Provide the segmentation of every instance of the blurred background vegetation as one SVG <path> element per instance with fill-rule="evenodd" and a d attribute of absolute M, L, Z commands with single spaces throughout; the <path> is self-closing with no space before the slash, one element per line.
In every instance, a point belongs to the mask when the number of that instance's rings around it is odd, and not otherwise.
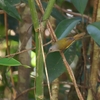
<path fill-rule="evenodd" d="M 43 90 L 44 98 L 39 97 L 41 98 L 36 99 L 36 94 L 35 87 L 37 83 L 36 82 L 36 53 L 34 49 L 32 48 L 36 47 L 36 37 L 35 39 L 36 32 L 35 34 L 36 29 L 34 29 L 34 24 L 33 26 L 31 16 L 30 11 L 29 11 L 25 13 L 25 9 L 27 9 L 31 8 L 28 1 L 26 0 L 4 0 L 0 1 L 0 100 L 74 100 L 79 100 L 73 84 L 63 62 L 63 60 L 59 52 L 48 53 L 49 48 L 52 44 L 53 43 L 46 44 L 51 40 L 50 30 L 46 27 L 43 36 L 43 43 L 48 45 L 44 46 L 44 50 L 46 57 L 46 62 L 52 94 L 53 95 L 57 96 L 52 99 L 50 98 L 50 94 L 48 90 L 48 86 L 46 76 L 44 69 L 43 70 L 43 75 L 42 79 L 44 84 L 43 85 Z M 53 8 L 52 9 L 51 14 L 47 20 L 49 19 L 51 25 L 58 39 L 64 38 L 67 36 L 73 37 L 75 35 L 79 33 L 85 32 L 86 36 L 79 40 L 74 42 L 67 50 L 64 50 L 64 54 L 69 64 L 72 69 L 78 85 L 84 99 L 85 100 L 99 100 L 100 94 L 100 85 L 99 87 L 100 82 L 99 77 L 100 77 L 99 66 L 100 61 L 99 60 L 100 52 L 99 48 L 100 44 L 100 34 L 99 9 L 99 4 L 100 0 L 97 2 L 93 0 L 55 0 L 55 3 Z M 23 37 L 19 34 L 24 30 L 26 32 L 30 30 L 30 26 L 32 29 L 31 31 L 32 35 L 31 48 L 27 48 L 31 50 L 26 50 L 26 48 L 20 50 L 20 38 Z M 20 75 L 18 72 L 18 68 L 23 65 L 25 69 L 25 70 L 30 69 L 29 75 L 30 77 L 29 83 L 27 83 L 29 81 L 25 77 L 26 82 L 29 86 L 27 86 L 19 92 L 20 88 L 21 85 L 18 85 Z M 31 58 L 30 65 L 24 64 L 19 59 L 18 55 L 25 51 L 24 50 L 28 51 L 32 50 L 30 54 Z M 35 1 L 35 5 L 37 12 L 39 23 L 40 24 L 46 20 L 42 20 L 43 16 L 43 15 L 36 1 L 37 0 L 32 0 Z M 40 0 L 44 9 L 45 10 L 51 0 Z M 53 91 L 53 85 L 56 85 L 56 89 L 54 93 Z M 27 98 L 23 97 L 23 99 L 19 97 L 28 94 Z M 22 73 L 24 73 L 24 70 L 22 70 Z M 26 44 L 30 45 L 28 43 L 28 42 Z M 26 73 L 26 77 L 28 76 Z M 27 26 L 23 26 L 26 25 L 27 23 Z M 28 59 L 27 56 L 26 59 Z M 54 81 L 57 80 L 56 82 Z"/>

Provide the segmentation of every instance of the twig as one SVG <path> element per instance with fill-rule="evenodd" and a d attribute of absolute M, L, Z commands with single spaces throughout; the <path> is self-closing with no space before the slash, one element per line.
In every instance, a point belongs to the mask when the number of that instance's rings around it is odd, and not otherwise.
<path fill-rule="evenodd" d="M 7 55 L 1 58 L 11 57 L 22 53 L 27 52 L 27 51 L 36 49 L 36 47 L 28 49 L 25 50 L 22 50 L 22 51 L 11 54 Z M 46 44 L 42 45 L 45 46 L 49 45 L 52 41 L 47 42 Z"/>
<path fill-rule="evenodd" d="M 7 54 L 9 54 L 10 53 L 9 48 L 8 40 L 9 42 L 8 37 L 8 32 L 7 19 L 7 15 L 8 14 L 4 13 L 4 18 L 5 28 L 6 38 L 6 42 L 7 50 Z"/>
<path fill-rule="evenodd" d="M 7 50 L 7 54 L 10 54 L 10 50 L 8 40 L 9 42 L 8 36 L 8 32 L 7 19 L 7 13 L 5 11 L 4 16 L 4 20 L 5 26 L 6 38 L 6 42 Z M 14 81 L 12 75 L 12 69 L 10 67 L 10 73 L 11 75 L 10 76 L 12 85 L 15 86 Z M 16 96 L 16 90 L 12 87 L 13 94 L 13 98 L 17 97 Z"/>
<path fill-rule="evenodd" d="M 71 82 L 60 82 L 60 84 L 67 84 L 72 86 L 75 85 Z M 87 89 L 91 87 L 85 86 L 84 86 L 77 84 L 78 87 Z"/>
<path fill-rule="evenodd" d="M 86 15 L 82 15 L 78 13 L 73 12 L 65 10 L 65 9 L 58 7 L 60 6 L 55 5 L 55 8 L 59 9 L 57 10 L 62 10 L 63 12 L 71 14 L 75 16 L 83 17 L 89 20 L 89 23 L 92 23 L 92 18 Z"/>
<path fill-rule="evenodd" d="M 28 89 L 27 89 L 20 93 L 14 100 L 16 100 L 22 95 L 30 91 L 35 89 L 37 87 L 33 87 Z M 73 85 L 73 83 L 69 82 L 58 82 L 61 84 L 66 84 Z M 86 89 L 91 87 L 88 87 L 77 84 L 78 87 L 82 88 L 86 88 Z M 47 86 L 47 84 L 44 84 L 44 86 Z"/>
<path fill-rule="evenodd" d="M 57 38 L 51 25 L 50 21 L 48 19 L 47 27 L 50 31 L 51 35 L 50 33 L 52 41 L 55 42 L 57 41 Z"/>
<path fill-rule="evenodd" d="M 80 91 L 77 85 L 73 72 L 70 66 L 66 60 L 65 56 L 63 52 L 60 52 L 61 55 L 66 68 L 68 72 L 73 83 L 76 90 L 78 96 L 80 100 L 84 100 Z"/>
<path fill-rule="evenodd" d="M 30 91 L 35 89 L 35 87 L 31 88 L 25 90 L 17 96 L 14 100 L 16 100 L 22 95 Z"/>
<path fill-rule="evenodd" d="M 97 13 L 99 0 L 95 0 L 94 2 L 93 11 L 92 22 L 95 22 L 97 18 Z"/>

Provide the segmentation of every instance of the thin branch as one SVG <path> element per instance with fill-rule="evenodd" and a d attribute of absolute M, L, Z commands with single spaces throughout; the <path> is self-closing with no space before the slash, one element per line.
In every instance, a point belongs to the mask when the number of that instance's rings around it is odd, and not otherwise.
<path fill-rule="evenodd" d="M 22 53 L 26 52 L 30 50 L 35 50 L 36 48 L 35 46 L 34 48 L 26 49 L 27 50 L 22 50 L 22 51 L 11 54 L 7 55 L 1 58 L 11 57 Z M 52 41 L 47 42 L 46 44 L 42 45 L 45 46 L 49 45 Z"/>
<path fill-rule="evenodd" d="M 63 52 L 60 52 L 61 55 L 65 66 L 67 70 L 72 81 L 76 90 L 78 96 L 80 100 L 84 100 L 80 91 L 77 85 L 73 72 L 70 66 L 67 61 Z"/>
<path fill-rule="evenodd" d="M 17 100 L 19 97 L 28 92 L 35 89 L 37 87 L 32 87 L 34 88 L 30 88 L 25 90 L 17 96 L 14 100 Z"/>
<path fill-rule="evenodd" d="M 92 22 L 95 22 L 97 18 L 97 12 L 99 0 L 95 0 L 94 2 L 93 11 Z"/>
<path fill-rule="evenodd" d="M 33 87 L 25 90 L 17 96 L 14 100 L 16 100 L 22 95 L 30 91 L 35 89 L 37 87 Z M 60 82 L 58 83 L 63 84 L 74 85 L 72 82 Z M 78 87 L 87 89 L 91 87 L 84 86 L 77 84 Z M 49 86 L 46 84 L 44 84 L 44 86 Z"/>
<path fill-rule="evenodd" d="M 10 53 L 9 48 L 8 40 L 9 42 L 8 37 L 8 32 L 7 19 L 7 15 L 8 14 L 4 13 L 4 18 L 5 28 L 6 38 L 6 42 L 7 50 L 7 54 L 9 54 Z"/>
<path fill-rule="evenodd" d="M 87 89 L 91 88 L 89 86 L 85 86 L 78 84 L 77 85 L 78 87 Z M 71 82 L 60 82 L 60 84 L 67 84 L 72 86 L 75 85 Z"/>
<path fill-rule="evenodd" d="M 9 42 L 8 44 L 9 41 L 8 36 L 8 31 L 7 18 L 7 13 L 5 11 L 4 16 L 4 20 L 5 26 L 6 38 L 6 42 L 7 50 L 7 54 L 10 54 Z M 10 73 L 11 75 L 10 76 L 12 85 L 15 86 L 13 77 L 11 76 L 13 76 L 12 73 L 12 69 L 10 67 Z M 16 90 L 12 87 L 13 94 L 13 98 L 17 97 L 16 96 Z"/>
<path fill-rule="evenodd" d="M 68 13 L 75 16 L 83 17 L 87 19 L 88 21 L 89 19 L 89 23 L 92 23 L 92 18 L 86 15 L 81 15 L 81 14 L 69 11 L 68 11 L 65 9 L 58 7 L 60 6 L 55 5 L 55 9 L 56 7 L 57 9 L 62 11 L 66 13 Z"/>

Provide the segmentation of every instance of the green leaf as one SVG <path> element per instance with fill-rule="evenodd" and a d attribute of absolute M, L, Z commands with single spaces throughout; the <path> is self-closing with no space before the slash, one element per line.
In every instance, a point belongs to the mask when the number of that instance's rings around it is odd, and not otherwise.
<path fill-rule="evenodd" d="M 87 26 L 87 30 L 90 35 L 99 46 L 100 46 L 100 22 L 97 22 L 90 24 Z"/>
<path fill-rule="evenodd" d="M 57 23 L 58 23 L 63 20 L 67 18 L 64 16 L 63 15 L 58 9 L 54 8 L 53 9 L 51 13 L 52 16 L 56 19 Z"/>
<path fill-rule="evenodd" d="M 79 23 L 80 19 L 73 18 L 71 19 L 66 19 L 60 22 L 57 27 L 55 31 L 56 35 L 58 39 L 61 39 L 67 36 L 75 26 Z"/>
<path fill-rule="evenodd" d="M 71 1 L 78 11 L 82 14 L 83 14 L 87 4 L 88 0 L 71 0 Z"/>
<path fill-rule="evenodd" d="M 55 52 L 48 54 L 48 55 L 46 60 L 48 72 L 50 82 L 54 80 L 54 79 L 58 77 L 64 72 L 66 71 L 64 70 L 66 70 L 62 61 L 62 59 L 59 53 L 60 52 Z"/>
<path fill-rule="evenodd" d="M 36 65 L 36 53 L 32 51 L 31 52 L 31 61 L 32 67 L 35 67 Z"/>
<path fill-rule="evenodd" d="M 13 17 L 17 19 L 17 20 L 21 20 L 21 18 L 18 12 L 15 7 L 10 4 L 7 0 L 1 0 L 0 3 L 0 8 L 4 9 L 3 10 L 7 12 L 7 14 L 8 14 Z"/>
<path fill-rule="evenodd" d="M 62 6 L 62 4 L 63 4 L 65 0 L 56 0 L 57 5 Z"/>
<path fill-rule="evenodd" d="M 28 4 L 28 0 L 22 0 L 20 1 Z"/>
<path fill-rule="evenodd" d="M 28 3 L 28 1 L 26 0 L 9 0 L 9 2 L 11 5 L 19 4 L 24 3 Z M 4 0 L 7 1 L 8 1 L 8 0 Z"/>
<path fill-rule="evenodd" d="M 48 72 L 50 82 L 51 82 L 58 77 L 63 73 L 67 70 L 66 69 L 62 59 L 62 57 L 61 57 L 59 52 L 52 52 L 54 53 L 49 53 L 47 56 L 46 61 Z M 74 43 L 71 47 L 70 45 L 70 48 L 66 49 L 68 50 L 65 50 L 64 54 L 69 64 L 71 64 L 73 62 L 75 55 L 76 57 L 78 46 L 77 49 L 75 49 L 77 44 L 78 43 Z M 78 45 L 79 47 L 80 50 L 80 45 Z M 79 49 L 78 52 L 79 54 Z"/>
<path fill-rule="evenodd" d="M 22 65 L 26 68 L 31 68 L 31 67 L 27 65 Z"/>
<path fill-rule="evenodd" d="M 16 4 L 21 3 L 21 0 L 9 0 L 9 2 L 11 5 L 15 5 Z M 3 0 L 6 1 L 8 2 L 8 0 Z"/>
<path fill-rule="evenodd" d="M 7 66 L 17 66 L 21 65 L 21 63 L 13 58 L 0 58 L 0 65 Z"/>

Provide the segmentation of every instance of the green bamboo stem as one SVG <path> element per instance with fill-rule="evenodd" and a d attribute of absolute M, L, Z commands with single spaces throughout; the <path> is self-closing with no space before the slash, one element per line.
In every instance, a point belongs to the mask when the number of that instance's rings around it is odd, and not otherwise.
<path fill-rule="evenodd" d="M 39 34 L 41 34 L 39 31 L 39 23 L 38 16 L 35 5 L 35 0 L 28 0 L 28 1 L 30 8 L 32 19 L 35 31 L 36 38 L 35 36 L 36 44 L 36 93 L 35 94 L 36 100 L 43 100 L 44 99 L 43 96 L 44 98 L 43 93 L 43 59 L 41 46 L 41 42 L 39 38 Z"/>
<path fill-rule="evenodd" d="M 46 23 L 49 18 L 51 13 L 56 0 L 49 0 L 47 7 L 45 10 L 43 17 L 44 25 L 44 27 Z"/>
<path fill-rule="evenodd" d="M 36 59 L 37 57 L 36 62 L 36 67 L 37 71 L 36 80 L 36 100 L 43 100 L 44 96 L 43 95 L 43 59 L 41 45 L 39 38 L 39 34 L 42 34 L 38 32 L 39 28 L 39 22 L 37 12 L 35 6 L 35 0 L 28 0 L 28 1 L 30 8 L 32 19 L 34 26 L 36 34 L 36 38 L 35 36 L 36 42 Z M 44 29 L 46 25 L 46 21 L 50 16 L 51 12 L 55 2 L 55 0 L 50 0 L 43 16 L 43 21 L 44 27 L 43 27 Z"/>
<path fill-rule="evenodd" d="M 32 21 L 35 29 L 37 29 L 39 26 L 39 22 L 37 13 L 35 5 L 35 0 L 28 0 L 29 5 L 32 18 Z"/>

